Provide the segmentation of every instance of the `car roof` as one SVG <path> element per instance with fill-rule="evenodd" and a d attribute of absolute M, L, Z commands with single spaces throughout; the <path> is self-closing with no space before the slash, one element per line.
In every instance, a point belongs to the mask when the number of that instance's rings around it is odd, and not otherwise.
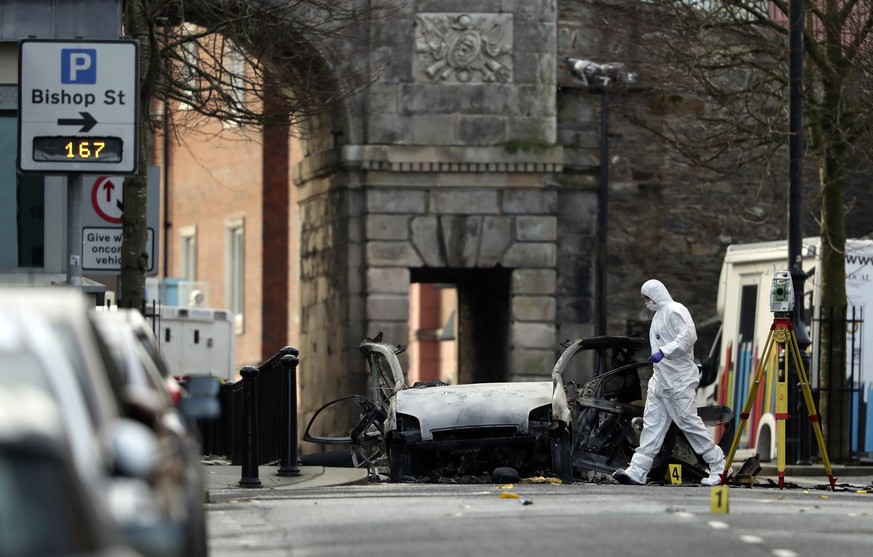
<path fill-rule="evenodd" d="M 56 332 L 67 358 L 71 363 L 81 387 L 89 403 L 89 409 L 95 422 L 104 422 L 123 413 L 123 385 L 120 380 L 120 374 L 103 341 L 96 332 L 90 313 L 92 306 L 85 294 L 73 288 L 63 287 L 0 287 L 0 306 L 9 312 L 15 312 L 23 316 L 31 315 L 38 316 Z"/>
<path fill-rule="evenodd" d="M 11 386 L 0 380 L 0 442 L 14 442 L 35 434 L 51 437 L 62 437 L 64 429 L 60 409 L 50 393 L 32 384 L 25 383 L 15 386 Z"/>
<path fill-rule="evenodd" d="M 61 343 L 56 333 L 36 313 L 22 314 L 0 305 L 0 433 L 7 438 L 13 438 L 16 431 L 36 427 L 60 429 L 68 442 L 78 468 L 86 478 L 94 478 L 100 476 L 101 464 L 108 455 L 100 452 L 106 448 L 95 442 L 95 436 L 100 436 L 106 424 L 95 420 L 88 406 L 89 402 L 70 363 L 58 354 L 62 352 Z M 48 429 L 42 433 L 51 433 Z"/>

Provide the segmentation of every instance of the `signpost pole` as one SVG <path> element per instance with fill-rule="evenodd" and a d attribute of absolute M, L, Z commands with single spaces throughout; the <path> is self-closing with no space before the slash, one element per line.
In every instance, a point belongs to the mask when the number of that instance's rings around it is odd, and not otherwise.
<path fill-rule="evenodd" d="M 66 280 L 68 286 L 81 287 L 83 283 L 82 272 L 82 240 L 81 209 L 83 190 L 82 174 L 67 174 L 67 250 L 68 254 Z"/>

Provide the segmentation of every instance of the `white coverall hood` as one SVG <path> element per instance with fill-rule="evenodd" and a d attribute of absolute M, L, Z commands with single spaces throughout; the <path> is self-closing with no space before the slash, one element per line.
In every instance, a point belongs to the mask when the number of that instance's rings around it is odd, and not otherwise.
<path fill-rule="evenodd" d="M 654 303 L 654 307 L 651 307 L 647 302 L 647 307 L 654 312 L 665 307 L 673 301 L 666 287 L 659 281 L 655 279 L 650 279 L 643 284 L 641 288 L 641 294 L 651 299 Z"/>

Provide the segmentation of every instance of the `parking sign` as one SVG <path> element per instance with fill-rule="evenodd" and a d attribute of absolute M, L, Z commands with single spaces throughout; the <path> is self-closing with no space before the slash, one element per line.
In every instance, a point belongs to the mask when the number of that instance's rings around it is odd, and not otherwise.
<path fill-rule="evenodd" d="M 61 84 L 73 84 L 92 85 L 96 84 L 97 53 L 96 49 L 81 49 L 65 48 L 61 50 Z"/>
<path fill-rule="evenodd" d="M 138 42 L 131 40 L 105 41 L 27 40 L 20 41 L 19 56 L 19 146 L 18 167 L 21 172 L 47 173 L 109 173 L 117 175 L 135 174 L 137 170 L 139 66 Z"/>

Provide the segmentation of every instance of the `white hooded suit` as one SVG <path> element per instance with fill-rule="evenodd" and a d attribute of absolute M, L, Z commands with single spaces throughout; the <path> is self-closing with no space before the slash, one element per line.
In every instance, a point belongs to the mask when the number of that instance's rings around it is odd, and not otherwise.
<path fill-rule="evenodd" d="M 725 461 L 723 451 L 715 443 L 696 410 L 695 392 L 699 379 L 699 371 L 693 359 L 693 346 L 697 339 L 695 326 L 690 314 L 685 306 L 673 300 L 665 286 L 659 280 L 648 280 L 641 288 L 641 294 L 651 299 L 655 303 L 647 303 L 649 309 L 655 311 L 649 334 L 652 353 L 662 351 L 664 358 L 653 364 L 654 373 L 648 384 L 640 444 L 624 474 L 634 483 L 644 484 L 672 420 L 683 431 L 694 450 L 704 458 L 710 468 L 710 477 L 701 482 L 708 485 L 715 485 L 720 482 L 720 475 L 724 470 Z"/>

